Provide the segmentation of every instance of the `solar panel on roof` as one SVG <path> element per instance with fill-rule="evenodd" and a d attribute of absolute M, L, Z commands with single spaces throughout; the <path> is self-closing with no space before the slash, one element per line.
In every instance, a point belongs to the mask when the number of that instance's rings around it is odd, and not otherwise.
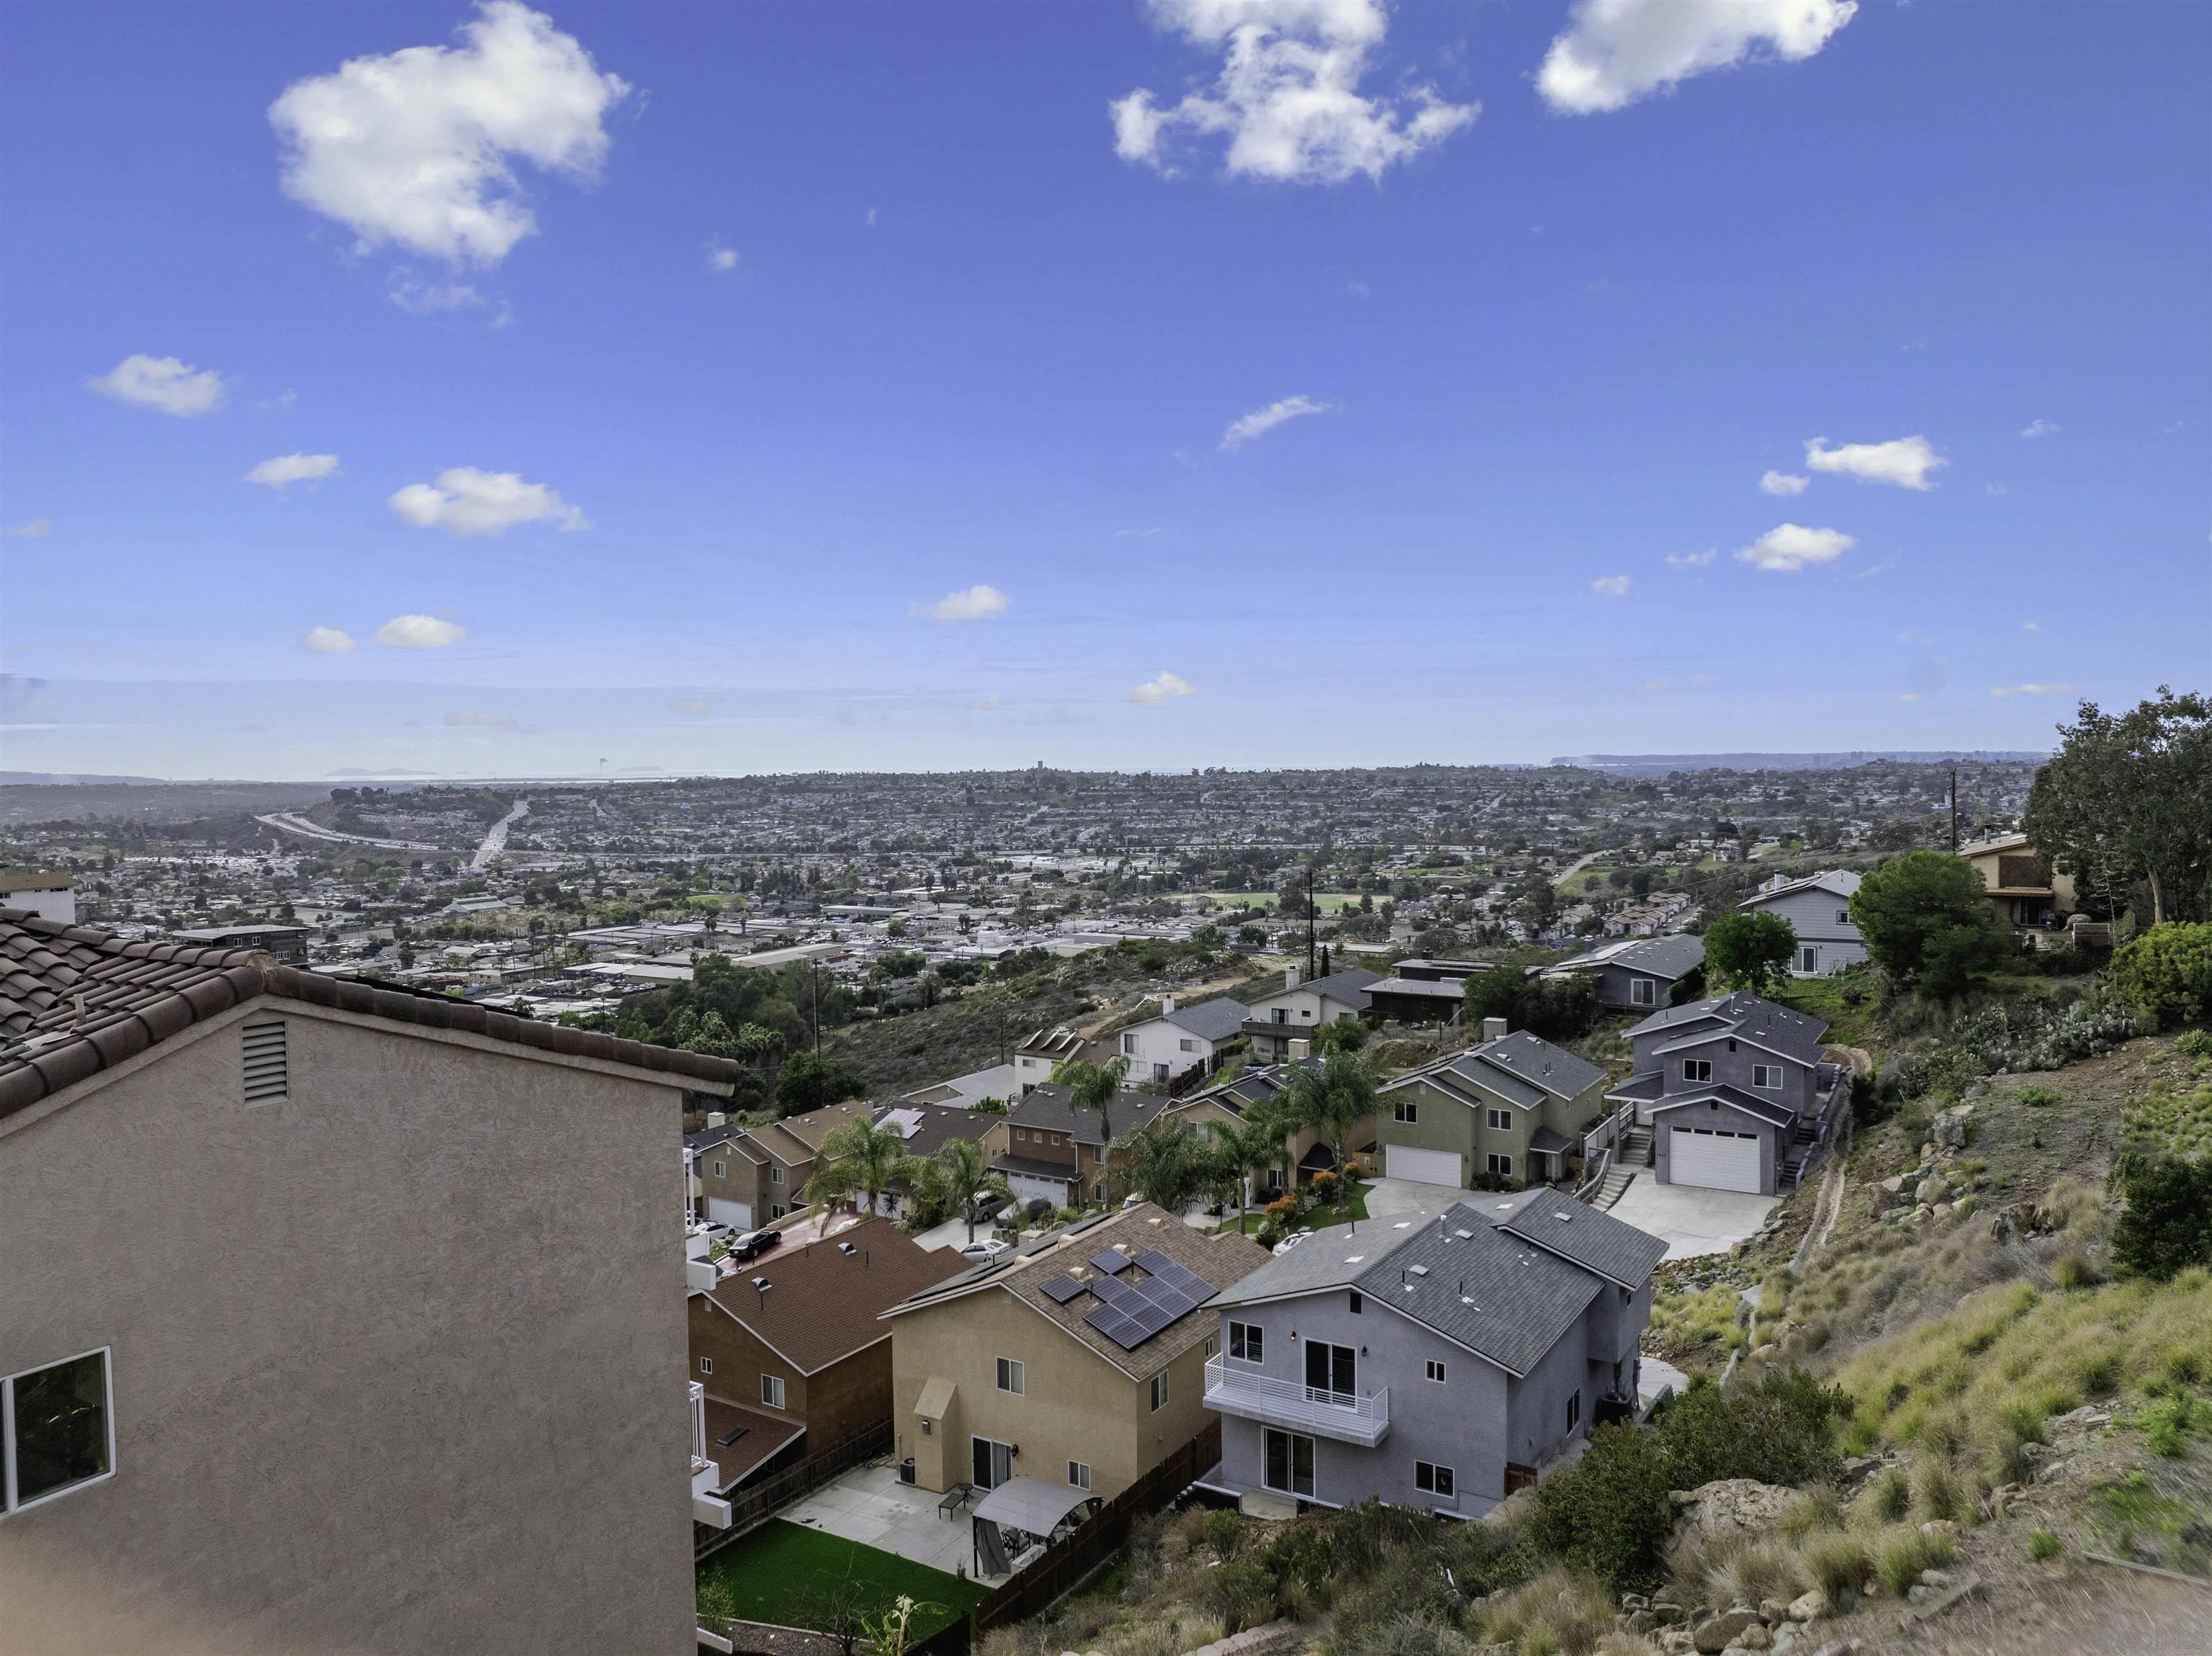
<path fill-rule="evenodd" d="M 1125 1350 L 1132 1349 L 1146 1337 L 1137 1331 L 1139 1325 L 1134 1320 L 1110 1307 L 1101 1307 L 1088 1314 L 1085 1321 Z"/>
<path fill-rule="evenodd" d="M 1111 1277 L 1101 1277 L 1091 1285 L 1092 1292 L 1101 1300 L 1126 1312 L 1131 1310 L 1142 1302 L 1142 1298 L 1133 1285 Z"/>
<path fill-rule="evenodd" d="M 1127 1268 L 1132 1262 L 1129 1258 L 1112 1249 L 1104 1249 L 1094 1254 L 1089 1262 L 1093 1267 L 1111 1277 Z"/>
<path fill-rule="evenodd" d="M 1139 1256 L 1137 1262 L 1157 1279 L 1164 1280 L 1188 1293 L 1209 1297 L 1214 1291 L 1211 1284 L 1180 1262 L 1157 1250 L 1152 1250 Z"/>
<path fill-rule="evenodd" d="M 1041 1291 L 1057 1304 L 1066 1304 L 1085 1290 L 1083 1285 L 1069 1276 L 1063 1274 L 1048 1280 L 1041 1285 Z"/>

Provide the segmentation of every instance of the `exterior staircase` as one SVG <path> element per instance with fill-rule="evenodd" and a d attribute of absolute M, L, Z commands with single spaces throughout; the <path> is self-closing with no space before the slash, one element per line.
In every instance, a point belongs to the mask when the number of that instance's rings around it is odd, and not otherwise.
<path fill-rule="evenodd" d="M 1622 1132 L 1615 1164 L 1636 1168 L 1652 1166 L 1652 1128 L 1648 1125 L 1632 1125 Z"/>
<path fill-rule="evenodd" d="M 1608 1210 L 1616 1204 L 1640 1169 L 1635 1166 L 1616 1164 L 1608 1172 L 1600 1186 L 1591 1196 L 1589 1205 L 1599 1210 Z"/>

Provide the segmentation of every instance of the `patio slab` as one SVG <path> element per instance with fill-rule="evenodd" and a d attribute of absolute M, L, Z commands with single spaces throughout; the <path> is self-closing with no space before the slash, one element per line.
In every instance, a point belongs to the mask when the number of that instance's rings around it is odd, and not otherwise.
<path fill-rule="evenodd" d="M 856 1468 L 778 1514 L 786 1520 L 813 1527 L 952 1574 L 974 1570 L 971 1528 L 965 1511 L 945 1517 L 939 1513 L 939 1494 L 900 1483 L 895 1465 Z"/>

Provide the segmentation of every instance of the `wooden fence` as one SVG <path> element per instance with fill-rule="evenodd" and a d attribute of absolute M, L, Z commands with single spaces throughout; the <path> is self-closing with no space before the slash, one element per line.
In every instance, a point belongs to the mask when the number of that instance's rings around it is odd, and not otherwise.
<path fill-rule="evenodd" d="M 894 1436 L 892 1423 L 888 1418 L 848 1433 L 826 1447 L 730 1497 L 731 1522 L 726 1529 L 695 1524 L 695 1563 L 734 1541 L 783 1507 L 854 1467 L 891 1452 Z"/>

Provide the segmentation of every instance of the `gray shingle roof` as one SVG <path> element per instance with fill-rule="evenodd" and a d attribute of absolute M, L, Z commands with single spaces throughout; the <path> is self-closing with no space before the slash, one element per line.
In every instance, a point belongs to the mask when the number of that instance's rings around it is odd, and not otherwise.
<path fill-rule="evenodd" d="M 1862 877 L 1856 872 L 1838 870 L 1819 872 L 1771 889 L 1757 892 L 1737 905 L 1740 908 L 1751 909 L 1773 900 L 1812 889 L 1822 889 L 1847 899 L 1855 894 L 1860 884 Z"/>
<path fill-rule="evenodd" d="M 1630 1037 L 1676 1031 L 1686 1038 L 1705 1023 L 1717 1033 L 1736 1034 L 1809 1065 L 1820 1062 L 1822 1040 L 1828 1025 L 1823 1021 L 1780 1006 L 1746 990 L 1729 995 L 1703 999 L 1657 1011 L 1632 1028 Z"/>
<path fill-rule="evenodd" d="M 1673 981 L 1699 968 L 1704 962 L 1705 949 L 1702 938 L 1682 934 L 1672 934 L 1607 943 L 1551 967 L 1539 968 L 1546 977 L 1587 968 L 1615 966 Z"/>
<path fill-rule="evenodd" d="M 1162 1014 L 1163 1020 L 1203 1039 L 1212 1040 L 1226 1040 L 1238 1034 L 1250 1012 L 1243 1004 L 1227 997 L 1219 997 L 1189 1006 L 1178 1007 L 1174 1012 Z"/>
<path fill-rule="evenodd" d="M 1463 1095 L 1469 1085 L 1528 1110 L 1540 1105 L 1547 1095 L 1573 1100 L 1603 1078 L 1603 1071 L 1527 1031 L 1519 1031 L 1420 1066 L 1387 1085 L 1384 1092 L 1425 1080 L 1448 1092 Z"/>
<path fill-rule="evenodd" d="M 1103 1143 L 1097 1112 L 1074 1108 L 1072 1088 L 1065 1084 L 1048 1083 L 1036 1087 L 1013 1106 L 1006 1119 L 1025 1127 L 1073 1133 L 1079 1143 Z M 1149 1123 L 1170 1101 L 1164 1096 L 1124 1089 L 1116 1093 L 1109 1106 L 1108 1125 L 1115 1138 Z"/>
<path fill-rule="evenodd" d="M 1667 1242 L 1560 1192 L 1540 1192 L 1501 1222 L 1499 1228 L 1632 1289 L 1640 1288 L 1668 1252 Z"/>
<path fill-rule="evenodd" d="M 1334 998 L 1363 1011 L 1368 1009 L 1369 998 L 1366 991 L 1370 986 L 1382 980 L 1382 974 L 1363 968 L 1351 968 L 1258 997 L 1250 1004 L 1255 1008 L 1264 1008 L 1274 1000 L 1306 992 Z"/>
<path fill-rule="evenodd" d="M 1724 1083 L 1699 1086 L 1680 1093 L 1663 1095 L 1654 1101 L 1652 1110 L 1654 1116 L 1686 1104 L 1717 1101 L 1735 1107 L 1762 1119 L 1778 1125 L 1788 1125 L 1796 1120 L 1796 1112 L 1787 1105 Z"/>

